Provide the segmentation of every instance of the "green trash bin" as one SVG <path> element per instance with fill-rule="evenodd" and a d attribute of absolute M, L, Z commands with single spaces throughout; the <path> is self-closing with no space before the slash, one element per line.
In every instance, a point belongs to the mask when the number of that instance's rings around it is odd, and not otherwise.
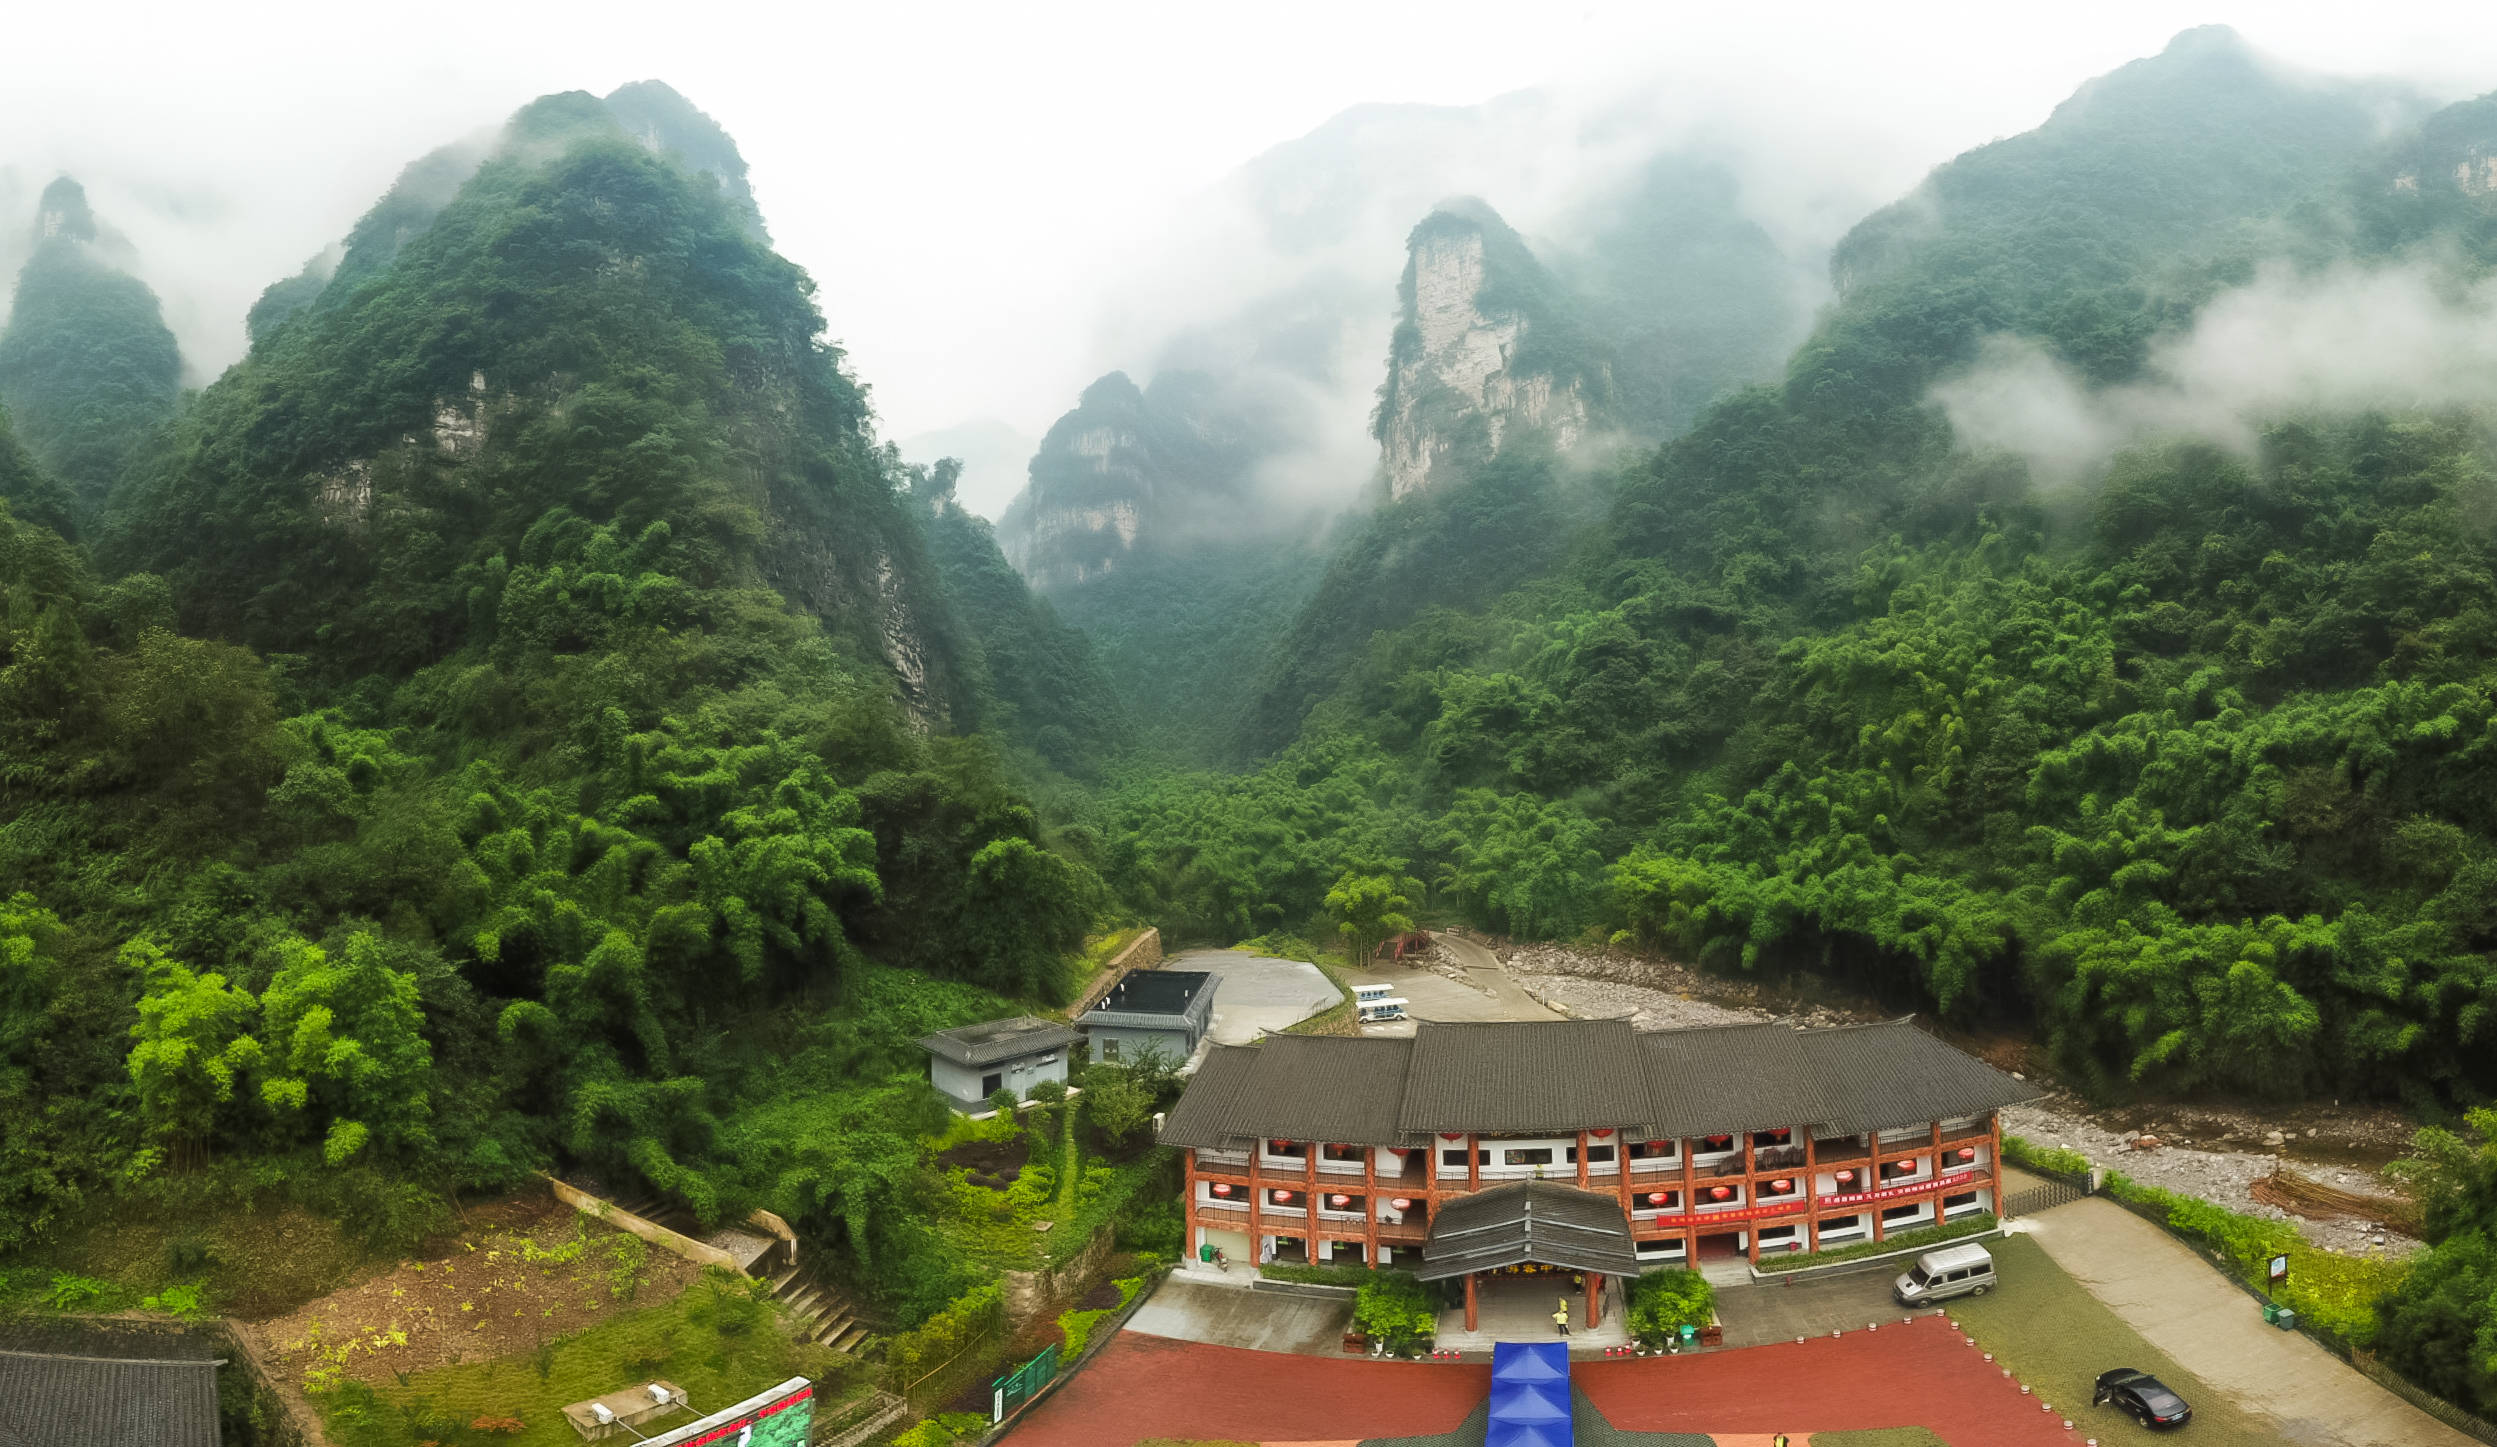
<path fill-rule="evenodd" d="M 2265 1301 L 2261 1308 L 2264 1321 L 2268 1324 L 2277 1324 L 2282 1309 L 2273 1302 Z"/>
<path fill-rule="evenodd" d="M 1198 1248 L 1200 1260 L 1206 1263 L 1212 1263 L 1216 1252 L 1216 1247 L 1209 1243 L 1205 1243 Z"/>
<path fill-rule="evenodd" d="M 2277 1312 L 2274 1323 L 2283 1331 L 2294 1330 L 2297 1323 L 2296 1315 L 2293 1309 L 2281 1308 Z"/>

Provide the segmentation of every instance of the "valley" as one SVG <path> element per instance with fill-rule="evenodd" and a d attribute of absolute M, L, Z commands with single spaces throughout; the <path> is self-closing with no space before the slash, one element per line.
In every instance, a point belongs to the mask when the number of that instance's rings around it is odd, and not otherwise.
<path fill-rule="evenodd" d="M 491 1447 L 653 1429 L 897 1447 L 1081 1437 L 1065 1406 L 1184 1361 L 1327 1379 L 1284 1425 L 1360 1400 L 1365 1365 L 1235 1359 L 1441 1353 L 1436 1383 L 1356 1414 L 1382 1432 L 1472 1403 L 1478 1290 L 1524 1298 L 1600 1367 L 1571 1410 L 1694 1427 L 1627 1355 L 1693 1353 L 1741 1391 L 1789 1324 L 1876 1309 L 1910 1255 L 1982 1242 L 2111 1350 L 2158 1349 L 2247 1441 L 2276 1421 L 2249 1384 L 2316 1367 L 2317 1442 L 2421 1411 L 2465 1434 L 2497 1428 L 2497 653 L 2497 96 L 2296 66 L 2222 25 L 2139 50 L 1878 197 L 1742 112 L 1569 81 L 1465 105 L 1357 105 L 1191 192 L 1186 228 L 1086 244 L 1101 320 L 977 420 L 892 426 L 928 362 L 894 354 L 895 392 L 840 340 L 893 279 L 800 263 L 884 200 L 829 159 L 794 183 L 784 135 L 746 139 L 660 79 L 547 92 L 404 155 L 337 234 L 284 254 L 220 355 L 187 244 L 213 208 L 104 150 L 39 178 L 0 143 L 11 297 L 0 338 L 0 1358 L 237 1364 L 186 1408 L 222 1447 Z M 1898 1351 L 1993 1405 L 1938 1415 L 1962 1447 L 2013 1403 L 1919 1307 L 1893 1345 L 1792 1343 L 1867 1381 Z M 1467 1255 L 1542 1210 L 1602 1240 L 1583 1260 Z M 1993 1300 L 1967 1318 L 2059 1385 L 2096 1378 Z M 937 335 L 925 344 L 970 375 L 1000 373 L 997 332 Z M 1829 1442 L 1886 1425 L 1816 1380 Z M 1205 1296 L 1255 1283 L 1277 1316 Z"/>

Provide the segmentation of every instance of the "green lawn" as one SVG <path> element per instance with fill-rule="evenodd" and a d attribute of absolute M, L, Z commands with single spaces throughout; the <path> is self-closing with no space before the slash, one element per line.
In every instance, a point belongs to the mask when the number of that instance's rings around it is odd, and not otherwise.
<path fill-rule="evenodd" d="M 666 1378 L 685 1390 L 697 1410 L 713 1412 L 797 1375 L 819 1382 L 818 1418 L 832 1414 L 835 1404 L 865 1387 L 854 1364 L 819 1347 L 795 1341 L 780 1327 L 775 1309 L 736 1287 L 706 1277 L 667 1304 L 625 1314 L 549 1344 L 539 1352 L 418 1372 L 368 1393 L 355 1387 L 328 1394 L 318 1404 L 338 1447 L 406 1447 L 429 1440 L 447 1447 L 577 1447 L 579 1440 L 560 1413 L 563 1406 L 643 1382 Z M 515 1418 L 526 1424 L 519 1433 L 481 1432 L 469 1426 L 479 1418 Z M 652 1433 L 694 1418 L 665 1417 L 643 1429 Z"/>
<path fill-rule="evenodd" d="M 2058 1266 L 2027 1236 L 2012 1235 L 1987 1243 L 1996 1260 L 2001 1286 L 1985 1296 L 1949 1302 L 1948 1312 L 1981 1347 L 2075 1423 L 2077 1437 L 2094 1437 L 2103 1444 L 2167 1444 L 2177 1439 L 2143 1429 L 2120 1411 L 2090 1405 L 2097 1375 L 2120 1365 L 2150 1372 L 2186 1398 L 2195 1412 L 2184 1436 L 2203 1447 L 2276 1447 L 2281 1438 L 2264 1420 L 2240 1408 L 2147 1343 Z"/>

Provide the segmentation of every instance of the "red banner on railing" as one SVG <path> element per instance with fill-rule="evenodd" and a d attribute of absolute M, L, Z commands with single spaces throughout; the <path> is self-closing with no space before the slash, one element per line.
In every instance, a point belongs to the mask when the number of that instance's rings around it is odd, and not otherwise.
<path fill-rule="evenodd" d="M 1665 1212 L 1654 1215 L 1634 1214 L 1634 1220 L 1643 1225 L 1669 1223 L 1679 1225 L 1745 1221 L 1800 1213 L 1809 1204 L 1826 1209 L 1868 1204 L 1964 1185 L 1976 1179 L 1971 1171 L 1938 1178 L 1918 1181 L 1870 1191 L 1817 1197 L 1812 1203 L 1799 1198 L 1718 1211 Z"/>

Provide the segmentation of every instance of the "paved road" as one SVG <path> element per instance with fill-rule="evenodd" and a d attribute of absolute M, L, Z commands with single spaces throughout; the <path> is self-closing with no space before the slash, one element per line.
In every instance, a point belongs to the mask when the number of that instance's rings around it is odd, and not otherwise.
<path fill-rule="evenodd" d="M 1189 950 L 1167 959 L 1164 969 L 1207 971 L 1219 977 L 1207 1038 L 1225 1045 L 1250 1044 L 1265 1032 L 1277 1032 L 1339 1003 L 1344 997 L 1317 967 L 1305 962 L 1260 956 L 1234 950 Z"/>
<path fill-rule="evenodd" d="M 2029 1219 L 2035 1242 L 2140 1335 L 2209 1384 L 2234 1396 L 2243 1407 L 2278 1421 L 2284 1440 L 2308 1447 L 2473 1447 L 2473 1440 L 2426 1416 L 2301 1335 L 2264 1325 L 2255 1302 L 2169 1233 L 2104 1199 L 2084 1198 Z"/>

